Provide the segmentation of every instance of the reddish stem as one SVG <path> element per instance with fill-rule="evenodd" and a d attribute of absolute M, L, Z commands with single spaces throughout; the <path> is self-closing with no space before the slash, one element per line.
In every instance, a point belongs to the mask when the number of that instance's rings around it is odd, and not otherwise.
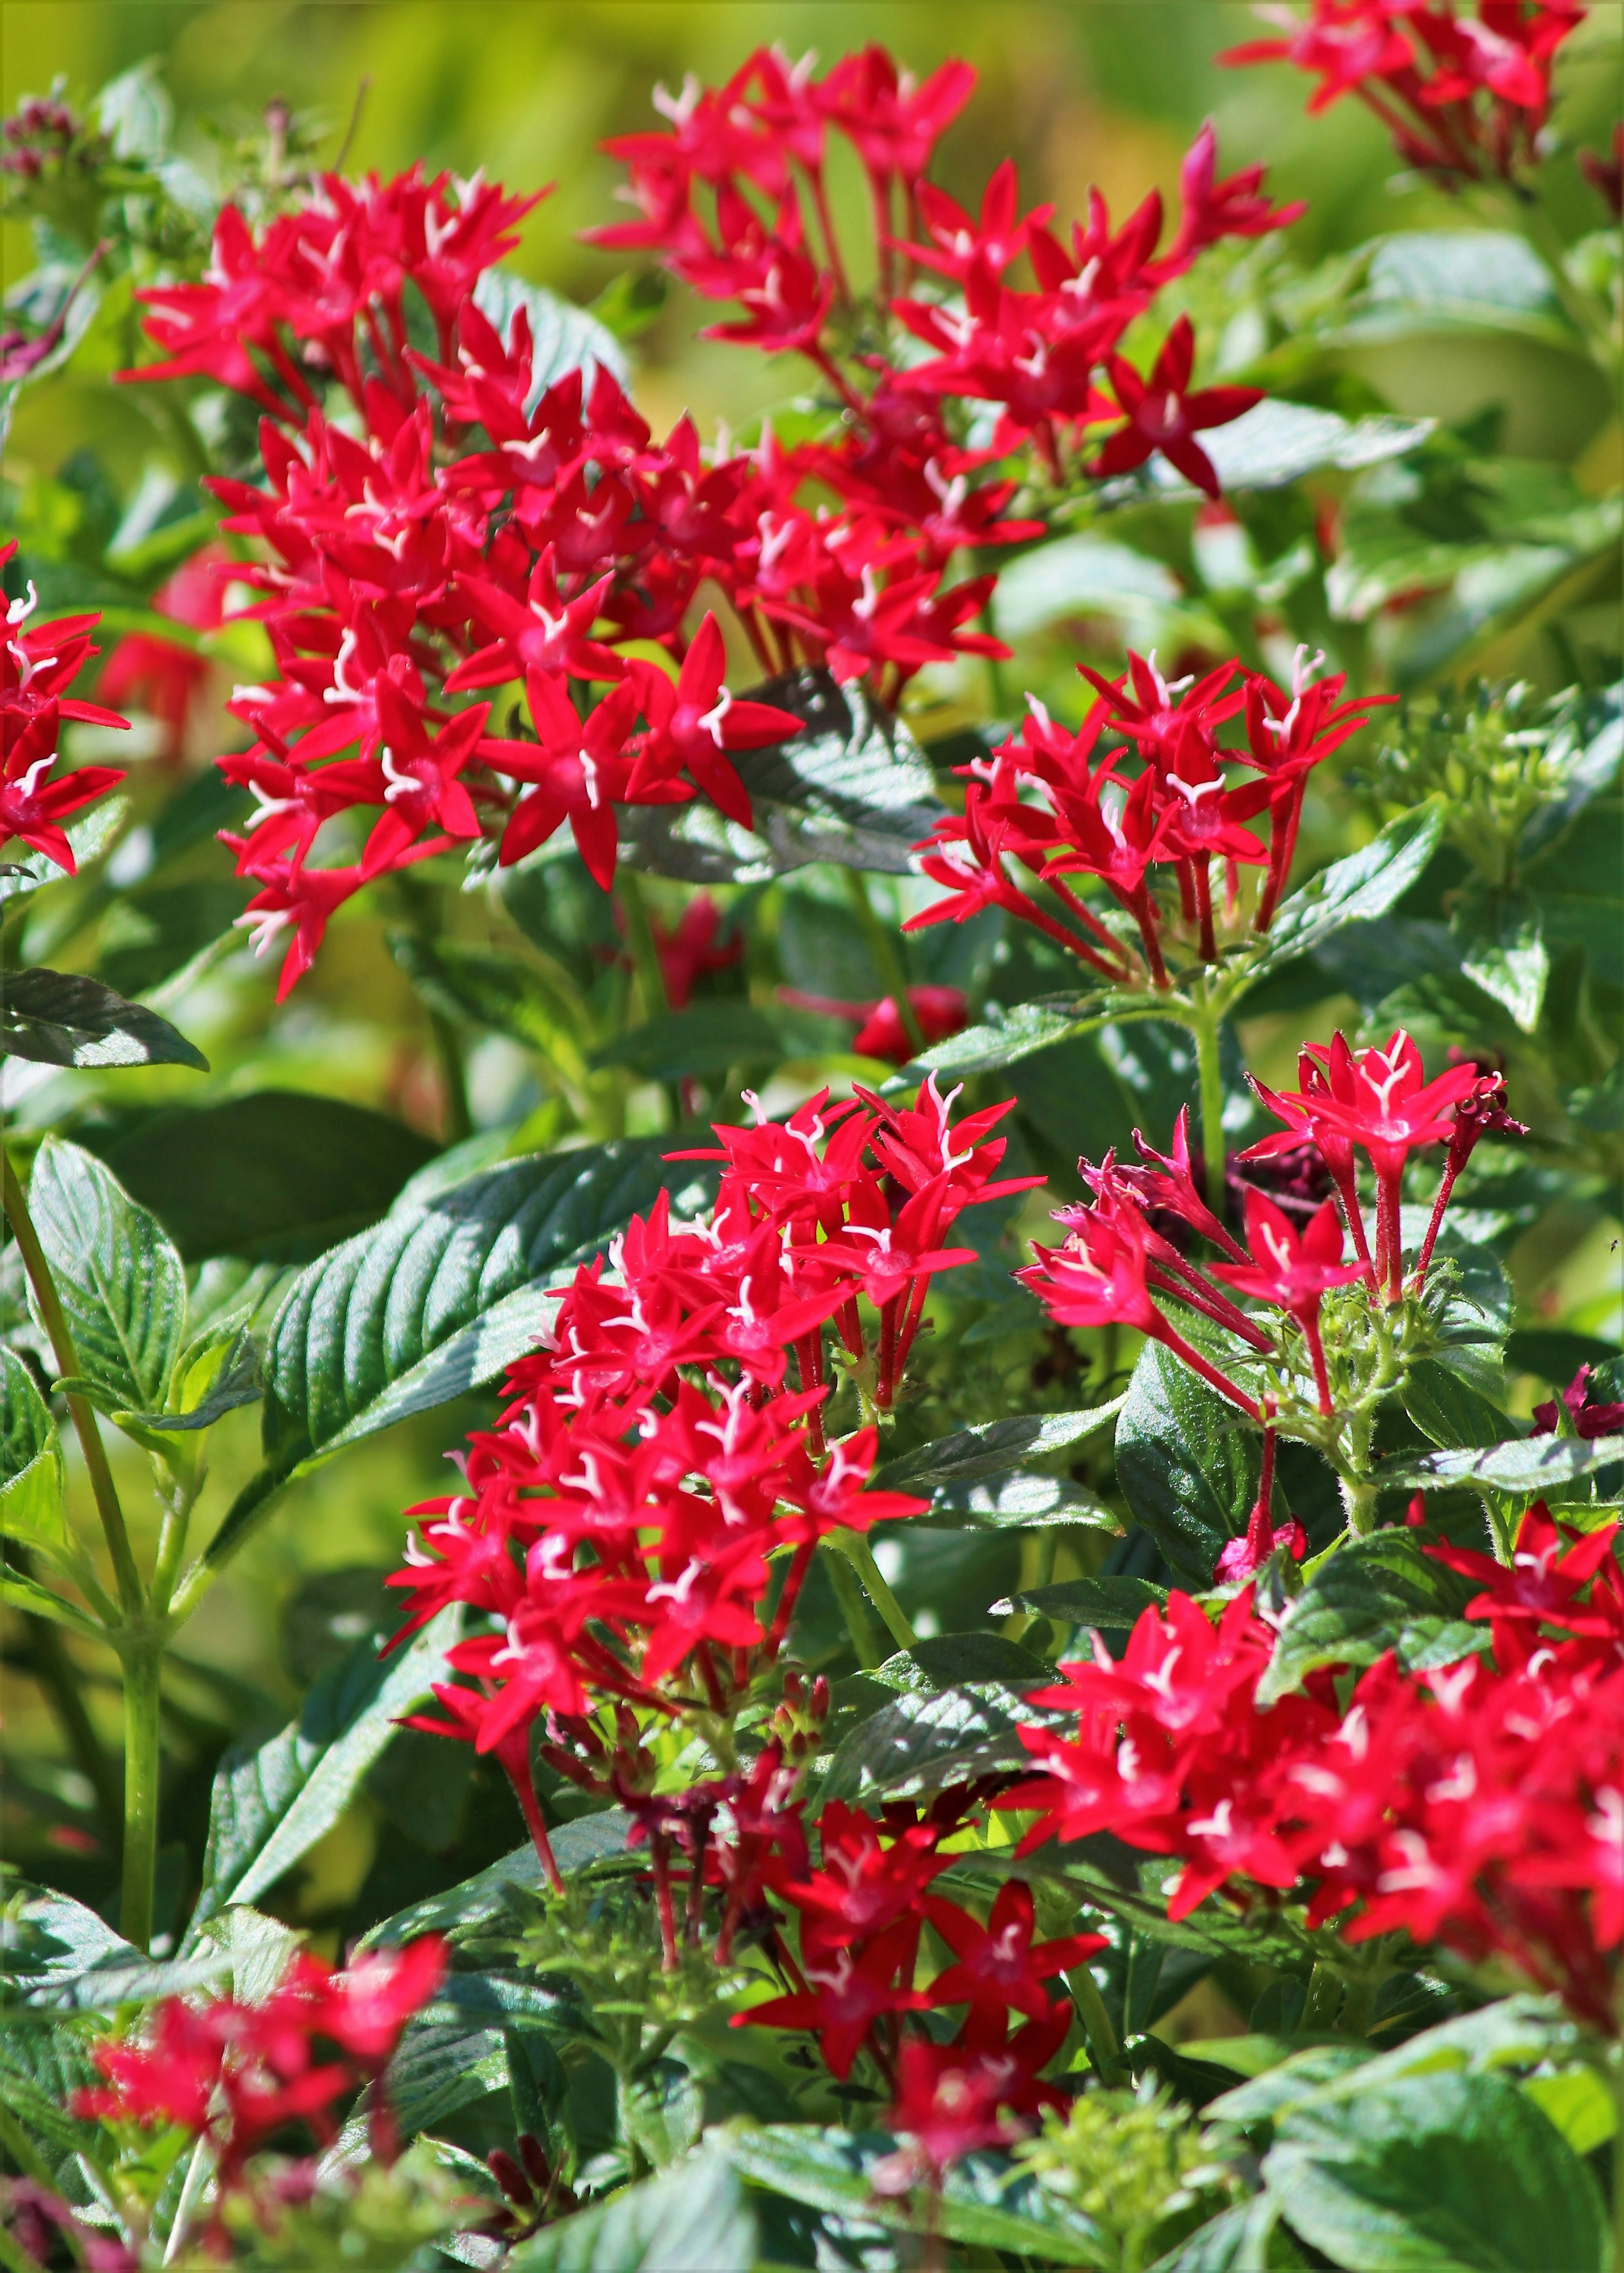
<path fill-rule="evenodd" d="M 550 1846 L 543 1814 L 528 1769 L 522 1774 L 516 1764 L 503 1760 L 537 1853 L 543 1874 L 552 1892 L 558 1894 L 564 1891 L 564 1882 Z"/>
<path fill-rule="evenodd" d="M 1157 1327 L 1153 1330 L 1153 1338 L 1164 1344 L 1194 1372 L 1261 1425 L 1267 1421 L 1262 1408 L 1186 1340 L 1159 1311 Z"/>
<path fill-rule="evenodd" d="M 1317 1389 L 1320 1412 L 1322 1416 L 1330 1417 L 1334 1409 L 1316 1304 L 1313 1309 L 1298 1314 L 1298 1321 L 1309 1352 Z"/>
<path fill-rule="evenodd" d="M 1204 857 L 1193 863 L 1194 885 L 1199 930 L 1199 951 L 1203 961 L 1209 963 L 1217 960 L 1210 887 L 1209 861 Z"/>
<path fill-rule="evenodd" d="M 669 1841 L 666 1834 L 656 1831 L 651 1841 L 652 1863 L 662 1948 L 662 1970 L 669 1973 L 676 1970 L 678 1962 L 675 1917 L 670 1872 Z"/>

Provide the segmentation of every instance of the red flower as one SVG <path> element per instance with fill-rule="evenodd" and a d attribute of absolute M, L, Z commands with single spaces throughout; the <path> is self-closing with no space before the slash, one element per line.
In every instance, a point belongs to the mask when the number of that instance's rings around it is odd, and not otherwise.
<path fill-rule="evenodd" d="M 1583 1362 L 1560 1396 L 1560 1406 L 1578 1438 L 1591 1441 L 1624 1431 L 1624 1401 L 1590 1402 L 1588 1385 L 1593 1368 Z M 1555 1399 L 1536 1405 L 1533 1408 L 1534 1435 L 1552 1435 L 1559 1429 L 1559 1407 Z"/>
<path fill-rule="evenodd" d="M 634 796 L 647 773 L 660 778 L 682 768 L 722 811 L 748 829 L 752 820 L 750 799 L 725 753 L 782 743 L 801 731 L 804 721 L 791 712 L 761 702 L 734 698 L 723 683 L 726 661 L 721 632 L 713 611 L 707 611 L 683 662 L 675 687 L 662 671 L 651 667 L 640 679 L 642 707 L 650 728 L 632 786 Z"/>
<path fill-rule="evenodd" d="M 15 837 L 73 875 L 77 863 L 68 840 L 58 823 L 123 780 L 123 770 L 102 767 L 80 767 L 54 780 L 47 778 L 55 760 L 61 706 L 52 701 L 34 712 L 19 729 L 14 713 L 0 709 L 0 739 L 4 743 L 3 769 L 0 773 L 0 847 Z"/>
<path fill-rule="evenodd" d="M 109 656 L 100 675 L 99 691 L 113 703 L 132 702 L 161 722 L 166 731 L 166 755 L 172 762 L 181 756 L 189 714 L 209 675 L 209 659 L 194 648 L 150 634 L 131 634 L 120 640 Z M 210 544 L 191 558 L 152 596 L 152 611 L 198 631 L 216 629 L 222 621 L 226 580 L 215 571 L 226 568 L 228 558 L 222 545 Z"/>
<path fill-rule="evenodd" d="M 931 1999 L 904 1984 L 917 1945 L 918 1922 L 906 1920 L 877 1937 L 859 1957 L 842 1945 L 824 1944 L 804 1965 L 806 1989 L 773 1999 L 732 2016 L 731 2026 L 762 2026 L 809 2031 L 817 2035 L 823 2061 L 836 2078 L 844 2081 L 878 2020 L 882 2017 L 927 2009 Z"/>
<path fill-rule="evenodd" d="M 623 682 L 600 701 L 584 722 L 571 700 L 561 675 L 536 667 L 525 677 L 529 709 L 540 739 L 535 744 L 490 737 L 480 745 L 480 755 L 503 775 L 535 785 L 517 804 L 504 831 L 498 858 L 510 866 L 545 843 L 567 817 L 579 852 L 591 874 L 605 891 L 612 885 L 618 848 L 614 806 L 628 794 L 632 762 L 627 746 L 639 701 L 635 682 Z"/>
<path fill-rule="evenodd" d="M 999 1890 L 984 1928 L 954 1904 L 927 1894 L 923 1902 L 925 1917 L 953 1951 L 956 1962 L 931 1984 L 932 2002 L 938 2005 L 969 2004 L 975 2010 L 1000 2012 L 1010 2007 L 1037 2020 L 1047 2017 L 1051 2003 L 1042 1986 L 1110 1945 L 1104 1936 L 1087 1932 L 1034 1945 L 1035 1906 L 1030 1888 L 1023 1880 L 1010 1879 Z"/>
<path fill-rule="evenodd" d="M 1090 469 L 1098 476 L 1126 472 L 1158 452 L 1191 482 L 1214 499 L 1219 494 L 1218 478 L 1210 461 L 1194 439 L 1196 432 L 1234 420 L 1263 399 L 1261 389 L 1223 386 L 1191 393 L 1188 389 L 1194 353 L 1194 333 L 1186 317 L 1178 318 L 1158 356 L 1148 382 L 1118 355 L 1106 358 L 1111 385 L 1128 423 L 1105 440 Z"/>
<path fill-rule="evenodd" d="M 1361 1262 L 1343 1263 L 1343 1231 L 1335 1202 L 1328 1199 L 1313 1215 L 1300 1237 L 1284 1212 L 1254 1188 L 1246 1191 L 1245 1202 L 1246 1240 L 1252 1260 L 1246 1264 L 1222 1264 L 1212 1265 L 1212 1275 L 1247 1296 L 1278 1306 L 1293 1318 L 1302 1331 L 1313 1364 L 1321 1414 L 1328 1417 L 1333 1408 L 1318 1320 L 1322 1294 L 1363 1277 Z"/>

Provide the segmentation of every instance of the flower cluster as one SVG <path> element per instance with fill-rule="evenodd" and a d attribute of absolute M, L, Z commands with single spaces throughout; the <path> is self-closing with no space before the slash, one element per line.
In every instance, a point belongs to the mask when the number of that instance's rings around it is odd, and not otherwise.
<path fill-rule="evenodd" d="M 431 1997 L 445 1969 L 445 1946 L 430 1936 L 401 1947 L 365 1954 L 336 1973 L 308 1953 L 295 1956 L 270 1995 L 252 2006 L 223 1998 L 199 2007 L 175 1996 L 153 2007 L 138 2037 L 101 2040 L 92 2056 L 105 2082 L 73 2094 L 74 2112 L 114 2122 L 171 2124 L 211 2141 L 223 2189 L 239 2184 L 246 2159 L 288 2125 L 305 2124 L 325 2142 L 335 2136 L 333 2109 L 385 2068 L 408 2021 Z M 373 2118 L 374 2150 L 393 2150 L 386 2115 L 379 2106 Z"/>
<path fill-rule="evenodd" d="M 1246 866 L 1263 870 L 1251 922 L 1257 932 L 1268 930 L 1290 870 L 1308 776 L 1390 696 L 1343 701 L 1346 677 L 1313 678 L 1323 658 L 1299 649 L 1290 692 L 1234 661 L 1170 686 L 1151 657 L 1130 656 L 1129 673 L 1112 682 L 1079 665 L 1100 697 L 1075 733 L 1055 722 L 1034 697 L 1021 729 L 991 755 L 958 769 L 966 783 L 964 813 L 946 818 L 916 850 L 944 896 L 910 920 L 909 928 L 967 919 L 998 906 L 1065 947 L 1100 978 L 1118 985 L 1171 986 L 1165 946 L 1176 919 L 1203 962 L 1217 957 L 1214 861 L 1222 865 L 1224 915 L 1235 915 Z M 1066 878 L 1094 878 L 1132 921 L 1144 961 L 1074 889 Z M 1246 746 L 1230 748 L 1218 741 L 1223 724 L 1244 712 Z M 1152 877 L 1157 868 L 1177 880 L 1178 915 L 1158 896 Z M 1041 886 L 1048 899 L 1010 873 L 1012 859 Z M 1265 819 L 1267 843 L 1246 824 Z"/>
<path fill-rule="evenodd" d="M 1242 1902 L 1267 1894 L 1306 1901 L 1310 1928 L 1340 1917 L 1350 1941 L 1403 1930 L 1420 1944 L 1442 1941 L 1475 1962 L 1497 1953 L 1605 2031 L 1617 2029 L 1609 1954 L 1624 1939 L 1624 1575 L 1615 1551 L 1616 1523 L 1582 1535 L 1562 1527 L 1538 1502 L 1523 1518 L 1510 1568 L 1472 1550 L 1430 1542 L 1424 1551 L 1482 1585 L 1465 1616 L 1488 1624 L 1492 1652 L 1409 1676 L 1389 1653 L 1363 1674 L 1343 1708 L 1328 1672 L 1262 1711 L 1254 1694 L 1275 1639 L 1245 1593 L 1229 1603 L 1216 1628 L 1186 1595 L 1142 1614 L 1119 1664 L 1097 1646 L 1095 1663 L 1062 1666 L 1063 1681 L 1029 1700 L 1078 1714 L 1074 1737 L 1049 1726 L 1022 1730 L 1038 1772 L 1000 1796 L 997 1806 L 1038 1815 L 1022 1846 L 1109 1830 L 1132 1845 L 1185 1860 L 1168 1910 L 1177 1919 L 1221 1887 Z"/>
<path fill-rule="evenodd" d="M 976 74 L 954 60 L 917 86 L 884 49 L 872 45 L 817 79 L 812 56 L 792 64 L 778 49 L 757 49 L 723 86 L 655 94 L 671 131 L 623 137 L 606 146 L 627 162 L 637 221 L 591 232 L 600 244 L 659 252 L 670 270 L 707 298 L 737 303 L 740 315 L 707 335 L 808 357 L 844 407 L 849 431 L 822 454 L 827 478 L 922 545 L 902 582 L 924 572 L 932 552 L 1004 541 L 1022 531 L 999 521 L 1013 484 L 968 485 L 981 468 L 1029 442 L 1051 479 L 1093 450 L 1081 438 L 1103 424 L 1112 429 L 1088 470 L 1123 472 L 1157 452 L 1213 494 L 1216 478 L 1194 433 L 1237 416 L 1259 399 L 1254 389 L 1190 389 L 1194 345 L 1187 323 L 1177 325 L 1148 381 L 1116 352 L 1128 326 L 1212 244 L 1282 228 L 1304 208 L 1270 208 L 1256 167 L 1219 181 L 1214 133 L 1205 126 L 1184 162 L 1179 224 L 1164 251 L 1162 199 L 1155 192 L 1116 230 L 1098 192 L 1065 244 L 1051 227 L 1052 205 L 1022 213 L 1014 163 L 999 165 L 973 216 L 925 177 L 935 144 L 970 98 Z M 834 225 L 824 169 L 830 131 L 854 149 L 870 185 L 876 279 L 872 304 L 860 302 Z M 1001 416 L 989 447 L 969 450 L 964 404 L 996 404 Z M 870 561 L 876 575 L 893 565 L 877 528 Z M 884 319 L 931 351 L 903 352 Z M 1032 272 L 1029 287 L 1009 281 L 1023 257 Z"/>
<path fill-rule="evenodd" d="M 1306 1045 L 1299 1059 L 1300 1090 L 1282 1094 L 1254 1083 L 1259 1097 L 1287 1126 L 1240 1156 L 1298 1172 L 1304 1152 L 1320 1166 L 1336 1196 L 1320 1204 L 1301 1228 L 1267 1192 L 1251 1186 L 1244 1193 L 1245 1247 L 1214 1214 L 1197 1186 L 1189 1148 L 1187 1108 L 1179 1115 L 1171 1154 L 1158 1154 L 1134 1131 L 1138 1164 L 1080 1162 L 1092 1200 L 1056 1212 L 1067 1236 L 1017 1274 L 1063 1326 L 1126 1325 L 1164 1345 L 1232 1403 L 1267 1427 L 1275 1415 L 1183 1335 L 1156 1298 L 1169 1298 L 1233 1336 L 1248 1354 L 1289 1369 L 1294 1351 L 1277 1337 L 1292 1327 L 1312 1376 L 1319 1413 L 1328 1420 L 1335 1407 L 1319 1318 L 1326 1293 L 1362 1280 L 1373 1304 L 1393 1305 L 1404 1289 L 1399 1198 L 1403 1164 L 1411 1150 L 1438 1143 L 1447 1146 L 1445 1167 L 1410 1285 L 1423 1289 L 1453 1185 L 1476 1144 L 1487 1130 L 1525 1133 L 1504 1111 L 1504 1076 L 1463 1063 L 1428 1081 L 1415 1042 L 1401 1031 L 1384 1046 L 1354 1051 L 1338 1033 L 1328 1046 Z M 1374 1172 L 1376 1204 L 1373 1242 L 1358 1190 L 1355 1152 L 1364 1152 Z M 1218 1250 L 1222 1259 L 1199 1264 L 1186 1253 L 1193 1234 Z M 1235 1299 L 1278 1313 L 1277 1325 Z M 1354 1259 L 1343 1259 L 1345 1234 L 1351 1233 Z"/>
<path fill-rule="evenodd" d="M 101 618 L 94 612 L 28 626 L 37 606 L 37 592 L 31 582 L 25 595 L 6 603 L 3 641 L 0 645 L 0 848 L 16 838 L 72 875 L 77 865 L 61 822 L 125 778 L 120 769 L 83 766 L 52 779 L 62 723 L 64 719 L 122 729 L 129 723 L 115 712 L 71 695 L 68 691 L 83 667 L 99 652 L 90 638 Z M 16 541 L 0 546 L 0 570 L 14 557 Z"/>
<path fill-rule="evenodd" d="M 832 1362 L 852 1373 L 869 1415 L 894 1402 L 935 1274 L 975 1255 L 944 1243 L 962 1211 L 1037 1182 L 996 1178 L 1005 1141 L 989 1135 L 1007 1104 L 951 1121 L 950 1106 L 928 1081 L 911 1108 L 866 1096 L 832 1106 L 823 1092 L 781 1124 L 717 1128 L 718 1150 L 679 1156 L 725 1163 L 715 1207 L 702 1225 L 673 1225 L 666 1194 L 575 1278 L 562 1297 L 546 1348 L 513 1368 L 499 1426 L 470 1440 L 460 1494 L 418 1508 L 422 1534 L 391 1581 L 414 1598 L 408 1632 L 453 1602 L 483 1611 L 490 1624 L 450 1654 L 462 1683 L 435 1691 L 445 1717 L 419 1722 L 495 1754 L 512 1780 L 545 1866 L 551 1858 L 530 1778 L 530 1729 L 544 1723 L 543 1758 L 578 1783 L 634 1807 L 655 1782 L 635 1714 L 731 1717 L 775 1662 L 819 1540 L 922 1512 L 922 1501 L 865 1489 L 878 1444 L 872 1424 L 829 1444 L 822 1420 Z M 708 1786 L 692 1805 L 714 1813 L 721 1796 Z M 788 1566 L 774 1599 L 774 1564 Z"/>
<path fill-rule="evenodd" d="M 734 2017 L 733 2023 L 811 2031 L 832 2074 L 843 2081 L 865 2052 L 894 2095 L 888 2122 L 915 2144 L 874 2175 L 880 2191 L 903 2191 L 920 2179 L 938 2183 L 945 2164 L 976 2148 L 1007 2142 L 1045 2108 L 1065 2105 L 1065 2094 L 1040 2079 L 1068 2035 L 1073 2007 L 1047 1986 L 1105 1946 L 1103 1936 L 1083 1933 L 1038 1942 L 1031 1888 L 1016 1879 L 1001 1887 L 984 1922 L 933 1887 L 952 1860 L 943 1843 L 960 1827 L 972 1795 L 950 1791 L 923 1817 L 907 1804 L 888 1810 L 880 1820 L 834 1800 L 819 1816 L 819 1867 L 779 1859 L 766 1878 L 771 1893 L 799 1915 L 799 1963 L 778 1946 L 795 1987 Z M 966 2016 L 954 2037 L 906 2032 L 907 2015 L 963 2007 Z M 927 1924 L 951 1959 L 924 1986 L 917 1983 L 923 1933 Z"/>
<path fill-rule="evenodd" d="M 1549 115 L 1555 53 L 1589 11 L 1575 0 L 1482 0 L 1472 13 L 1453 0 L 1425 0 L 1425 4 L 1394 4 L 1394 0 L 1313 0 L 1306 19 L 1283 6 L 1259 10 L 1280 24 L 1285 36 L 1244 43 L 1219 58 L 1231 65 L 1283 59 L 1318 78 L 1308 109 L 1317 113 L 1348 94 L 1357 94 L 1385 125 L 1406 163 L 1448 176 L 1509 176 L 1538 157 L 1538 135 Z"/>

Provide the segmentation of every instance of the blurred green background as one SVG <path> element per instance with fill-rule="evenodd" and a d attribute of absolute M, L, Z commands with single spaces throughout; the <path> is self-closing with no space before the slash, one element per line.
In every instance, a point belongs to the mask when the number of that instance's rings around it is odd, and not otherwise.
<path fill-rule="evenodd" d="M 1355 102 L 1309 119 L 1305 79 L 1286 69 L 1224 71 L 1216 55 L 1258 30 L 1250 9 L 1211 0 L 891 0 L 864 7 L 821 0 L 383 0 L 369 6 L 280 0 L 0 0 L 0 100 L 7 111 L 60 76 L 76 105 L 119 71 L 155 56 L 177 110 L 180 146 L 213 176 L 221 145 L 254 132 L 273 97 L 315 117 L 326 163 L 349 140 L 346 170 L 480 168 L 516 190 L 558 184 L 531 218 L 513 264 L 534 280 L 589 300 L 624 264 L 579 242 L 580 230 L 616 217 L 619 169 L 597 149 L 603 138 L 649 126 L 655 83 L 723 79 L 760 41 L 822 58 L 879 40 L 920 76 L 951 53 L 977 64 L 981 90 L 941 146 L 936 176 L 969 205 L 1003 156 L 1017 156 L 1026 200 L 1053 199 L 1066 224 L 1097 184 L 1120 220 L 1153 185 L 1174 199 L 1181 156 L 1203 116 L 1216 123 L 1224 172 L 1267 159 L 1275 195 L 1310 201 L 1291 242 L 1301 264 L 1396 229 L 1465 226 L 1479 216 L 1436 189 L 1396 176 L 1385 133 Z M 176 1720 L 181 1773 L 168 1827 L 196 1840 L 216 1730 L 285 1711 L 296 1671 L 278 1633 L 281 1605 L 310 1574 L 397 1558 L 403 1508 L 450 1482 L 438 1456 L 489 1408 L 440 1411 L 324 1471 L 290 1500 L 185 1636 L 177 1710 L 194 1714 L 191 1754 Z M 280 1016 L 270 1014 L 268 973 L 237 958 L 189 1002 L 215 1064 L 215 1097 L 259 1084 L 308 1089 L 386 1109 L 436 1136 L 439 1113 L 423 1011 L 382 946 L 383 917 L 368 908 L 335 926 L 317 973 Z M 1523 338 L 1425 338 L 1359 352 L 1358 371 L 1398 411 L 1461 419 L 1493 402 L 1506 408 L 1505 446 L 1520 454 L 1575 462 L 1586 486 L 1604 483 L 1620 447 L 1613 408 L 1589 368 Z M 787 391 L 782 366 L 696 339 L 707 313 L 679 288 L 635 349 L 637 399 L 658 432 L 691 409 L 703 431 L 743 419 Z M 147 421 L 98 372 L 71 372 L 26 396 L 12 436 L 7 476 L 22 485 L 90 444 L 130 488 L 153 441 Z M 1618 108 L 1618 42 L 1624 8 L 1609 0 L 1564 52 L 1561 152 L 1550 167 L 1553 213 L 1570 237 L 1596 226 L 1596 203 L 1575 173 L 1572 148 L 1604 141 Z M 79 1809 L 55 1728 L 27 1683 L 14 1683 L 7 1705 L 15 1805 L 64 1831 L 52 1868 L 61 1877 Z M 1544 1253 L 1523 1293 L 1534 1316 L 1567 1316 L 1588 1295 L 1611 1320 L 1617 1271 L 1606 1246 L 1618 1227 L 1590 1211 Z M 308 1915 L 355 1886 L 388 1827 L 388 1795 L 318 1849 L 303 1895 Z M 202 1525 L 208 1527 L 252 1467 L 258 1418 L 250 1412 L 221 1425 Z M 121 1103 L 194 1096 L 195 1075 L 117 1076 Z M 118 1727 L 113 1670 L 84 1662 L 91 1711 L 109 1744 Z M 26 231 L 9 224 L 0 236 L 1 281 L 9 287 L 34 263 Z M 856 169 L 834 184 L 849 244 L 866 240 Z M 37 1128 L 69 1102 L 62 1084 L 32 1096 L 25 1118 Z M 138 1455 L 128 1454 L 128 1506 L 147 1504 Z"/>

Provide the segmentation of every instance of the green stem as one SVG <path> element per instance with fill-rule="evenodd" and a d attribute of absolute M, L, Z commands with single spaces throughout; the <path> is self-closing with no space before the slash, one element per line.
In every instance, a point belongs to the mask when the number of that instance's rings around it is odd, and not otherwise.
<path fill-rule="evenodd" d="M 882 985 L 894 1001 L 911 1051 L 917 1056 L 926 1046 L 924 1033 L 910 999 L 905 965 L 897 942 L 872 907 L 864 877 L 856 869 L 845 866 L 842 871 L 849 899 Z"/>
<path fill-rule="evenodd" d="M 125 1722 L 124 1831 L 119 1928 L 126 1939 L 145 1953 L 152 1938 L 159 1812 L 161 1641 L 150 1633 L 129 1638 L 123 1649 Z"/>
<path fill-rule="evenodd" d="M 170 1632 L 185 1623 L 231 1559 L 255 1536 L 293 1479 L 291 1474 L 278 1475 L 269 1468 L 260 1468 L 238 1494 L 214 1535 L 189 1570 L 166 1607 Z"/>
<path fill-rule="evenodd" d="M 66 1403 L 81 1450 L 115 1573 L 119 1602 L 127 1617 L 138 1614 L 143 1606 L 143 1592 L 112 1474 L 93 1408 L 83 1397 L 69 1393 Z M 0 1199 L 35 1296 L 61 1379 L 76 1378 L 79 1372 L 79 1360 L 54 1280 L 9 1154 L 0 1146 Z"/>
<path fill-rule="evenodd" d="M 1224 1094 L 1221 1054 L 1221 1018 L 1209 1014 L 1191 1019 L 1188 1028 L 1195 1041 L 1198 1062 L 1199 1095 L 1208 1205 L 1221 1222 L 1226 1213 L 1225 1147 L 1223 1123 Z"/>
<path fill-rule="evenodd" d="M 1343 2000 L 1336 2023 L 1338 2033 L 1361 2040 L 1367 2035 L 1376 1992 L 1379 1984 L 1377 1972 L 1372 1970 L 1357 1972 L 1344 1984 Z"/>
<path fill-rule="evenodd" d="M 875 1642 L 864 1594 L 853 1570 L 834 1538 L 823 1542 L 832 1550 L 825 1557 L 825 1566 L 861 1669 L 870 1671 L 881 1662 L 881 1653 Z"/>
<path fill-rule="evenodd" d="M 1323 2032 L 1329 2029 L 1341 2004 L 1343 1986 L 1341 1977 L 1321 1962 L 1315 1961 L 1308 1984 L 1302 2022 L 1304 2031 Z"/>
<path fill-rule="evenodd" d="M 472 1135 L 474 1127 L 468 1100 L 464 1058 L 460 1038 L 454 1025 L 441 1012 L 430 1010 L 429 1022 L 445 1095 L 444 1139 L 447 1146 L 460 1143 Z"/>
<path fill-rule="evenodd" d="M 917 1636 L 880 1572 L 866 1538 L 856 1533 L 842 1531 L 834 1534 L 834 1542 L 857 1573 L 870 1599 L 898 1647 L 905 1651 L 914 1647 Z"/>
<path fill-rule="evenodd" d="M 669 998 L 640 881 L 635 872 L 621 867 L 615 881 L 614 896 L 625 920 L 626 943 L 632 959 L 646 1022 L 670 1009 Z"/>

